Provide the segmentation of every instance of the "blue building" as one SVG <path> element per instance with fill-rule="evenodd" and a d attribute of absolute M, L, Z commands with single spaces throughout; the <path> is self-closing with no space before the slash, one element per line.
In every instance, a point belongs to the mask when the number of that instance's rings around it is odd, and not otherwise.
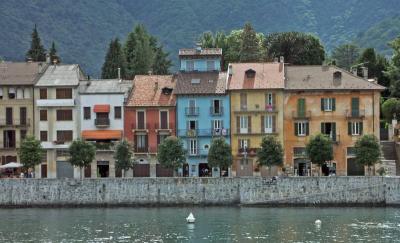
<path fill-rule="evenodd" d="M 214 137 L 225 137 L 227 142 L 230 143 L 230 110 L 229 97 L 226 91 L 226 83 L 227 77 L 225 72 L 221 72 L 221 66 L 222 50 L 218 48 L 205 49 L 198 48 L 194 49 L 182 49 L 179 51 L 180 63 L 180 71 L 176 76 L 176 89 L 177 135 L 183 140 L 187 155 L 187 163 L 182 170 L 183 176 L 215 176 L 221 173 L 217 168 L 209 168 L 207 161 L 208 150 Z M 221 174 L 227 174 L 229 168 L 223 168 Z"/>

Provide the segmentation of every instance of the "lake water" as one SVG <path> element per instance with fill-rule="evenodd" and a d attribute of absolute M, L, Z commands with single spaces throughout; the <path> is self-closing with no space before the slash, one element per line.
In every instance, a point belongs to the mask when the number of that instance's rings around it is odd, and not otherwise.
<path fill-rule="evenodd" d="M 400 209 L 392 208 L 251 208 L 229 207 L 185 207 L 181 208 L 108 208 L 48 209 L 0 209 L 0 242 L 400 242 Z M 191 211 L 196 218 L 196 222 L 193 226 L 186 223 L 185 218 Z M 319 228 L 314 223 L 317 218 L 323 222 Z"/>

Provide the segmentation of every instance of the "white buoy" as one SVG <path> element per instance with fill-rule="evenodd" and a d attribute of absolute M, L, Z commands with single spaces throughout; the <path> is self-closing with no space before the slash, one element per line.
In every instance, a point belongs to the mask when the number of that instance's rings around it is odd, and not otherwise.
<path fill-rule="evenodd" d="M 192 213 L 190 213 L 188 217 L 186 219 L 187 223 L 194 223 L 195 221 L 195 219 Z"/>
<path fill-rule="evenodd" d="M 318 219 L 315 221 L 315 225 L 320 226 L 322 222 L 320 222 L 322 221 Z"/>

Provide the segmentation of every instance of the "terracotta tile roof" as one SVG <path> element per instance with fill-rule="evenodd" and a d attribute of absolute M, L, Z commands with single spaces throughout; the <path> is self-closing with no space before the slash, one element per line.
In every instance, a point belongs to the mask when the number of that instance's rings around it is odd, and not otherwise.
<path fill-rule="evenodd" d="M 324 66 L 319 65 L 315 66 L 285 66 L 286 80 L 286 85 L 285 89 L 290 90 L 330 90 L 334 89 L 341 90 L 383 90 L 386 88 L 374 83 L 352 74 L 344 70 L 334 66 Z M 337 72 L 341 73 L 341 80 L 334 80 L 333 75 Z"/>
<path fill-rule="evenodd" d="M 48 64 L 41 62 L 20 62 L 16 63 L 10 62 L 0 62 L 0 85 L 33 85 L 39 77 L 45 70 Z"/>
<path fill-rule="evenodd" d="M 231 63 L 229 67 L 228 73 L 233 73 L 228 79 L 228 90 L 253 89 L 284 89 L 284 64 L 280 63 Z M 247 70 L 252 70 L 256 72 L 254 78 L 247 78 L 245 74 Z"/>
<path fill-rule="evenodd" d="M 225 94 L 226 72 L 181 72 L 176 75 L 176 90 L 175 94 L 179 95 L 180 94 Z"/>
<path fill-rule="evenodd" d="M 171 75 L 136 75 L 133 82 L 133 86 L 131 94 L 127 103 L 127 106 L 175 106 L 176 102 L 174 93 L 175 85 L 174 77 Z M 172 90 L 172 92 L 168 94 L 163 93 L 163 89 L 167 91 Z M 163 88 L 168 88 L 166 90 Z"/>
<path fill-rule="evenodd" d="M 193 48 L 189 49 L 179 49 L 179 56 L 192 56 L 196 55 L 211 56 L 211 55 L 216 56 L 221 56 L 222 54 L 222 49 L 220 48 L 202 48 L 199 50 L 196 49 L 196 48 Z"/>
<path fill-rule="evenodd" d="M 84 139 L 93 140 L 97 140 L 116 139 L 121 139 L 122 137 L 122 130 L 83 130 L 81 134 Z"/>

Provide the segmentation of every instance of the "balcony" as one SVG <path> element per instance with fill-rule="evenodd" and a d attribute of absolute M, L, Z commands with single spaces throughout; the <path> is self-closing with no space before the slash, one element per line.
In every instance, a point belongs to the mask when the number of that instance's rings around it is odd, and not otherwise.
<path fill-rule="evenodd" d="M 21 120 L 19 119 L 1 119 L 0 122 L 0 127 L 26 127 L 30 126 L 30 119 Z"/>
<path fill-rule="evenodd" d="M 190 157 L 207 157 L 208 155 L 209 150 L 207 149 L 197 149 L 194 151 L 189 151 L 188 149 L 187 155 Z"/>
<path fill-rule="evenodd" d="M 311 111 L 300 112 L 296 111 L 292 111 L 292 119 L 299 120 L 309 120 L 311 117 Z"/>
<path fill-rule="evenodd" d="M 217 107 L 211 106 L 210 109 L 210 115 L 213 116 L 222 116 L 223 114 L 224 107 L 223 106 Z"/>
<path fill-rule="evenodd" d="M 112 142 L 107 143 L 105 142 L 93 142 L 93 145 L 96 147 L 96 151 L 114 151 L 116 147 L 116 144 Z"/>
<path fill-rule="evenodd" d="M 156 130 L 161 131 L 167 131 L 171 132 L 175 125 L 173 123 L 169 123 L 163 126 L 159 123 L 155 125 Z"/>
<path fill-rule="evenodd" d="M 151 130 L 151 126 L 150 123 L 140 123 L 138 124 L 133 124 L 131 125 L 131 129 L 135 131 L 145 131 L 147 132 L 150 128 Z"/>
<path fill-rule="evenodd" d="M 349 119 L 361 119 L 365 118 L 365 110 L 346 110 L 346 118 Z"/>
<path fill-rule="evenodd" d="M 188 116 L 198 116 L 199 114 L 199 107 L 186 107 L 185 110 L 185 115 Z"/>
<path fill-rule="evenodd" d="M 238 109 L 237 108 L 235 109 L 234 110 L 235 113 L 274 113 L 278 112 L 275 105 L 268 105 L 264 104 L 266 105 L 255 105 L 254 108 L 251 108 L 247 106 L 243 106 Z"/>
<path fill-rule="evenodd" d="M 149 147 L 135 147 L 134 150 L 135 153 L 149 153 L 150 151 Z"/>
<path fill-rule="evenodd" d="M 71 107 L 75 106 L 75 100 L 73 99 L 40 99 L 36 100 L 36 105 L 39 107 Z"/>
<path fill-rule="evenodd" d="M 229 129 L 222 128 L 224 129 L 184 129 L 178 130 L 178 136 L 181 137 L 202 137 L 221 136 L 228 136 L 229 134 Z"/>
<path fill-rule="evenodd" d="M 239 148 L 238 151 L 238 156 L 242 156 L 255 157 L 257 154 L 258 148 Z"/>
<path fill-rule="evenodd" d="M 110 119 L 108 118 L 96 118 L 94 121 L 96 126 L 99 127 L 108 127 L 110 124 Z"/>

